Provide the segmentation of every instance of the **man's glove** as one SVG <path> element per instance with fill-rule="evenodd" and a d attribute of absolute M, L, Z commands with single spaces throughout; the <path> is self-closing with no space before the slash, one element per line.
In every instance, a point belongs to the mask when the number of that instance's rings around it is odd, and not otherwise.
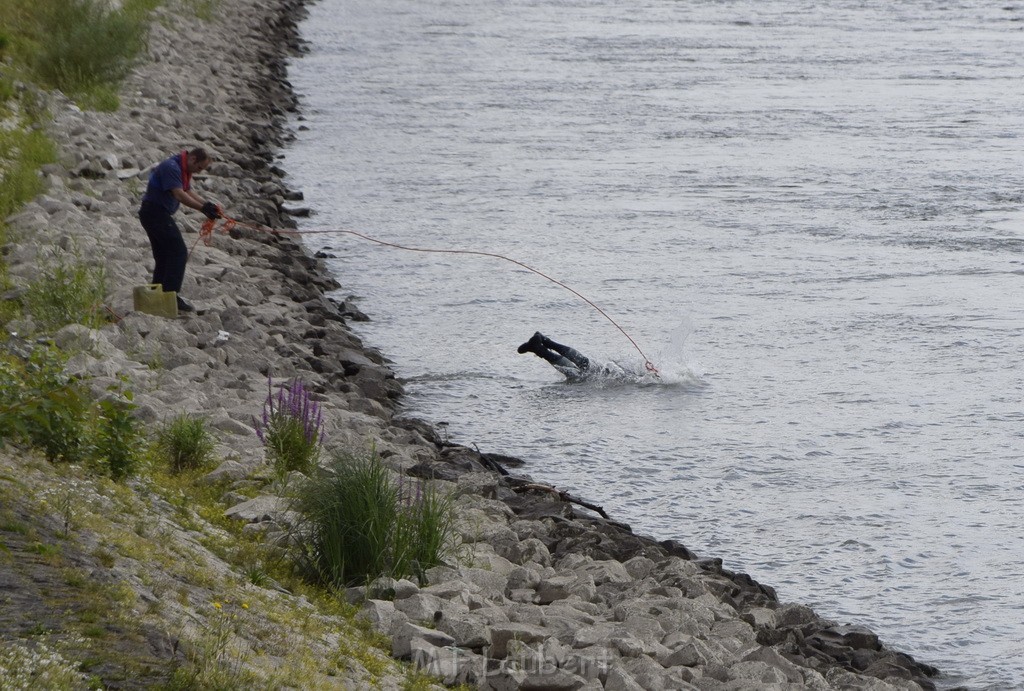
<path fill-rule="evenodd" d="M 221 217 L 221 213 L 219 207 L 212 202 L 207 201 L 202 205 L 201 211 L 206 217 L 212 220 L 215 220 Z"/>

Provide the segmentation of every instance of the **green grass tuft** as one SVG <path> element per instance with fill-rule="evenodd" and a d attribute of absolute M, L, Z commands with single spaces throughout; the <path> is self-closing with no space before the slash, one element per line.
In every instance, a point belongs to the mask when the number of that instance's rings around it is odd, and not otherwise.
<path fill-rule="evenodd" d="M 127 0 L 119 5 L 102 0 L 4 0 L 0 5 L 0 59 L 8 56 L 19 77 L 47 89 L 59 89 L 87 108 L 112 111 L 118 107 L 117 91 L 120 83 L 135 65 L 146 47 L 149 14 L 161 0 Z"/>
<path fill-rule="evenodd" d="M 29 285 L 24 300 L 25 308 L 32 316 L 37 328 L 46 331 L 54 331 L 68 324 L 79 323 L 96 329 L 107 322 L 107 315 L 102 308 L 106 292 L 106 275 L 104 267 L 87 265 L 79 261 L 59 256 L 48 265 L 43 267 L 40 275 Z"/>
<path fill-rule="evenodd" d="M 158 431 L 156 437 L 155 451 L 160 460 L 162 460 L 173 473 L 204 468 L 212 462 L 215 443 L 206 418 L 183 413 L 163 425 Z"/>
<path fill-rule="evenodd" d="M 337 454 L 327 471 L 306 483 L 299 491 L 298 508 L 306 520 L 306 542 L 297 557 L 300 568 L 311 579 L 328 587 L 337 588 L 364 583 L 384 575 L 399 578 L 415 575 L 421 577 L 426 569 L 441 563 L 452 543 L 453 532 L 453 511 L 450 499 L 418 483 L 395 482 L 375 454 L 362 457 Z"/>
<path fill-rule="evenodd" d="M 131 70 L 146 41 L 146 28 L 142 18 L 128 14 L 121 10 L 111 11 L 107 4 L 96 0 L 52 0 L 43 3 L 35 18 L 40 41 L 28 62 L 31 72 L 43 85 L 59 89 L 74 97 L 89 94 L 99 87 L 120 82 Z"/>

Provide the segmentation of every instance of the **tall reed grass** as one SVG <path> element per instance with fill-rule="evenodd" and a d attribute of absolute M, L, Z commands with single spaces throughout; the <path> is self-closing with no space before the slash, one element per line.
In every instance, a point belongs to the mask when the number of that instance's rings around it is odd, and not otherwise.
<path fill-rule="evenodd" d="M 306 520 L 301 534 L 302 548 L 298 555 L 298 565 L 307 577 L 323 585 L 336 588 L 366 583 L 380 576 L 399 578 L 415 576 L 423 582 L 426 569 L 442 563 L 454 545 L 454 514 L 451 499 L 419 481 L 395 480 L 376 454 L 372 453 L 364 456 L 338 454 L 321 474 L 304 485 L 300 491 L 296 507 Z"/>

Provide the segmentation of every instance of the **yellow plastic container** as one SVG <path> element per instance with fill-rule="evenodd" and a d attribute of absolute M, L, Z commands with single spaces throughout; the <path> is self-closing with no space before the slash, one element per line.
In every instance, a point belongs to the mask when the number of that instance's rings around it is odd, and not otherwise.
<path fill-rule="evenodd" d="M 160 284 L 150 284 L 148 285 L 135 287 L 133 293 L 134 309 L 137 311 L 168 318 L 177 318 L 178 314 L 176 292 L 164 292 Z"/>

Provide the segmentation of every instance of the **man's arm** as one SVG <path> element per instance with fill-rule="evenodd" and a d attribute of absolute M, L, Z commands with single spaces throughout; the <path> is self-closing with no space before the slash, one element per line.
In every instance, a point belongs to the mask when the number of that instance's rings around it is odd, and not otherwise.
<path fill-rule="evenodd" d="M 209 218 L 214 219 L 221 217 L 221 211 L 217 206 L 211 202 L 205 201 L 197 195 L 181 188 L 173 188 L 170 193 L 182 204 L 201 212 Z"/>
<path fill-rule="evenodd" d="M 203 205 L 206 203 L 201 198 L 194 194 L 186 191 L 181 188 L 175 188 L 170 191 L 174 198 L 183 205 L 198 211 L 202 211 Z"/>

